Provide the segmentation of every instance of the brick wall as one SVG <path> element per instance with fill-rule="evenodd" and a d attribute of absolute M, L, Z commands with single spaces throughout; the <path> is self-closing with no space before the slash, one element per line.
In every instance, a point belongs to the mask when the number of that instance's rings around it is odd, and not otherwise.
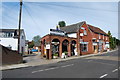
<path fill-rule="evenodd" d="M 1 50 L 0 51 L 0 55 L 2 55 L 2 57 L 0 57 L 1 61 L 2 60 L 2 65 L 14 64 L 22 62 L 23 58 L 20 54 L 17 53 L 17 51 L 14 51 L 7 48 L 1 45 L 0 46 Z M 2 59 L 1 59 L 1 58 L 2 58 Z"/>

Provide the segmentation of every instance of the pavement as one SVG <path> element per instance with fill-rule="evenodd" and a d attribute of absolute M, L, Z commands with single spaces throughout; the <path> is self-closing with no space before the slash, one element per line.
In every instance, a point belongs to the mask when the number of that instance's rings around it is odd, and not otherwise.
<path fill-rule="evenodd" d="M 23 59 L 27 61 L 27 63 L 17 64 L 12 65 L 0 66 L 0 70 L 8 70 L 22 68 L 29 67 L 33 66 L 31 67 L 38 66 L 46 64 L 49 64 L 56 63 L 69 60 L 82 58 L 86 58 L 92 56 L 100 55 L 110 53 L 108 52 L 113 52 L 117 50 L 112 50 L 112 51 L 100 53 L 93 54 L 78 56 L 74 56 L 68 57 L 64 59 L 59 58 L 57 59 L 53 59 L 49 60 L 43 59 L 40 58 L 40 55 L 34 56 L 26 57 Z"/>
<path fill-rule="evenodd" d="M 117 51 L 113 51 L 106 53 L 105 53 L 98 55 L 93 56 L 93 55 L 80 58 L 75 58 L 68 60 L 64 60 L 63 58 L 63 61 L 60 61 L 56 63 L 52 63 L 44 65 L 33 66 L 16 69 L 10 70 L 3 70 L 2 73 L 2 78 L 11 78 L 9 79 L 14 78 L 15 80 L 18 79 L 23 78 L 27 79 L 27 78 L 31 79 L 30 78 L 34 79 L 39 78 L 41 79 L 46 78 L 52 78 L 54 80 L 53 78 L 105 78 L 109 79 L 112 78 L 111 80 L 114 78 L 116 78 L 116 80 L 118 80 L 119 76 L 118 77 L 118 73 L 120 70 L 120 66 L 118 64 L 120 61 L 118 58 L 120 57 L 119 52 L 118 54 L 118 49 Z M 35 57 L 34 58 L 33 57 L 31 61 L 31 58 L 27 58 L 28 61 L 30 62 L 34 61 L 35 62 L 34 60 L 36 60 Z M 53 60 L 57 60 L 59 59 L 55 59 Z M 66 59 L 68 59 L 67 57 Z"/>

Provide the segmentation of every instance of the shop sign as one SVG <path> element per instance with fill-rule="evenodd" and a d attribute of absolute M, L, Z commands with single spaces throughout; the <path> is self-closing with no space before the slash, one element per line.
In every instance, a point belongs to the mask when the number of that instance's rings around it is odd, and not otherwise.
<path fill-rule="evenodd" d="M 88 44 L 88 42 L 79 42 L 82 44 Z"/>
<path fill-rule="evenodd" d="M 80 36 L 84 36 L 83 33 L 80 33 Z"/>
<path fill-rule="evenodd" d="M 50 49 L 50 44 L 47 44 L 46 47 L 46 49 Z"/>
<path fill-rule="evenodd" d="M 93 45 L 97 45 L 97 43 L 93 43 Z"/>
<path fill-rule="evenodd" d="M 106 44 L 109 44 L 109 42 L 106 42 Z"/>
<path fill-rule="evenodd" d="M 64 36 L 65 34 L 65 32 L 60 30 L 50 29 L 50 34 L 59 35 Z"/>

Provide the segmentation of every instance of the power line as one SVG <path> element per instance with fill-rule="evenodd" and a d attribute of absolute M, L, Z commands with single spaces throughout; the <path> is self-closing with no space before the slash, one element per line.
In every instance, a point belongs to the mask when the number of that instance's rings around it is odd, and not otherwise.
<path fill-rule="evenodd" d="M 114 12 L 120 12 L 118 11 L 106 10 L 101 9 L 89 8 L 82 7 L 78 6 L 74 6 L 64 5 L 51 3 L 41 3 L 31 2 L 27 2 L 30 3 L 36 4 L 39 5 L 43 4 L 41 5 L 45 4 L 53 6 L 63 7 L 72 8 L 77 8 L 81 9 L 94 10 L 101 11 Z"/>
<path fill-rule="evenodd" d="M 3 15 L 5 13 L 2 13 L 2 17 L 3 19 L 2 18 L 3 23 L 4 24 L 8 24 L 10 26 L 14 26 L 10 23 L 12 22 L 8 23 L 10 21 L 14 22 L 12 21 L 15 21 L 16 18 L 15 18 L 10 15 L 11 16 L 7 15 Z M 12 10 L 16 10 L 14 9 L 20 4 L 18 3 L 16 4 L 11 7 L 11 8 L 5 5 L 7 4 L 3 3 L 2 2 L 2 7 L 4 10 L 9 11 L 9 15 L 10 14 L 14 11 Z M 6 20 L 7 18 L 7 22 Z M 7 9 L 8 10 L 6 10 L 6 9 Z M 4 22 L 3 20 L 4 19 Z"/>
<path fill-rule="evenodd" d="M 28 14 L 31 18 L 33 22 L 36 26 L 36 27 L 40 28 L 38 26 L 40 25 L 38 24 L 37 23 L 32 16 L 26 6 L 23 4 L 24 9 L 26 10 Z"/>
<path fill-rule="evenodd" d="M 75 13 L 74 12 L 70 10 L 65 10 L 63 8 L 61 12 L 66 12 L 71 15 L 77 18 L 79 16 L 83 16 L 81 15 L 85 16 L 84 15 L 91 17 L 91 19 L 95 18 L 95 19 L 100 21 L 103 22 L 104 22 L 104 18 L 103 20 L 100 20 L 98 17 L 100 16 L 95 17 L 97 16 L 93 16 L 89 14 L 84 14 L 86 13 L 82 14 L 77 13 L 79 12 Z M 38 3 L 37 5 L 40 7 L 41 7 L 43 6 Z M 52 11 L 54 8 L 49 7 L 47 8 L 51 8 Z M 52 5 L 50 5 L 46 4 L 46 5 L 50 6 L 54 6 Z M 30 3 L 32 2 L 28 2 Z M 43 4 L 45 4 L 44 2 Z M 30 5 L 32 4 L 28 4 Z M 35 3 L 34 5 L 36 5 Z M 60 10 L 59 9 L 59 11 L 60 11 Z"/>

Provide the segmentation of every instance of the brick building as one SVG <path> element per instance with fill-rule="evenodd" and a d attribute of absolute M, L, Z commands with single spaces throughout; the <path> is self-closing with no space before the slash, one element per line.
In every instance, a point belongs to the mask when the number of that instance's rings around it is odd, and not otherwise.
<path fill-rule="evenodd" d="M 83 55 L 97 53 L 105 51 L 108 51 L 109 49 L 109 38 L 108 36 L 104 31 L 97 27 L 95 27 L 86 23 L 85 21 L 81 22 L 78 22 L 80 23 L 70 25 L 63 27 L 57 28 L 56 30 L 54 29 L 50 29 L 50 34 L 48 34 L 43 37 L 42 36 L 41 43 L 41 50 L 42 56 L 46 56 L 47 59 L 51 59 L 53 58 L 53 54 L 57 53 L 59 58 L 60 57 L 62 56 L 62 53 L 67 52 L 68 54 L 68 56 L 74 56 L 77 52 L 78 57 L 79 55 Z"/>

